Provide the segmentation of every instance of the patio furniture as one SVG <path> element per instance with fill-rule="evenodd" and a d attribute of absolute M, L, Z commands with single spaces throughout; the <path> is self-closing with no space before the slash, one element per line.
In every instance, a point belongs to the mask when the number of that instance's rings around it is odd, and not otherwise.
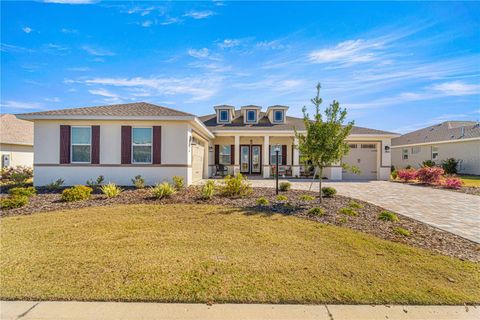
<path fill-rule="evenodd" d="M 217 176 L 219 175 L 223 177 L 227 175 L 228 171 L 228 169 L 225 165 L 221 164 L 217 164 L 216 166 L 215 164 L 215 175 Z"/>

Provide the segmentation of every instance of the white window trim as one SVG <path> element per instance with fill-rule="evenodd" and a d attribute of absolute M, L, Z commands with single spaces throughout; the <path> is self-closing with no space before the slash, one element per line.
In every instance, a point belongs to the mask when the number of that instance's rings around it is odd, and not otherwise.
<path fill-rule="evenodd" d="M 277 145 L 271 145 L 270 148 L 270 164 L 276 166 L 274 165 L 278 165 L 271 160 L 275 159 L 276 161 L 276 155 L 275 150 L 274 150 Z M 279 161 L 282 162 L 282 145 L 279 145 Z M 282 164 L 279 165 L 282 166 Z"/>
<path fill-rule="evenodd" d="M 284 110 L 273 110 L 273 122 L 276 123 L 283 123 L 284 121 Z M 276 112 L 280 112 L 282 115 L 282 119 L 280 120 L 276 120 L 275 116 Z"/>
<path fill-rule="evenodd" d="M 249 109 L 245 110 L 245 122 L 250 123 L 256 123 L 257 121 L 257 111 L 253 109 Z M 249 112 L 253 112 L 254 114 L 254 118 L 253 120 L 249 120 L 248 118 L 248 114 Z"/>
<path fill-rule="evenodd" d="M 153 162 L 153 127 L 149 126 L 136 126 L 131 128 L 131 163 L 134 164 L 141 164 L 139 165 L 146 164 L 152 164 Z M 134 129 L 138 129 L 144 128 L 151 129 L 151 143 L 149 144 L 134 144 L 133 133 Z M 149 162 L 135 162 L 134 159 L 134 154 L 133 149 L 134 145 L 137 146 L 150 146 L 150 152 L 151 158 L 150 156 L 151 161 Z"/>
<path fill-rule="evenodd" d="M 79 164 L 91 164 L 92 156 L 92 127 L 90 126 L 71 126 L 70 129 L 70 163 Z M 89 144 L 77 144 L 73 144 L 73 129 L 75 128 L 89 128 L 90 130 L 90 140 Z M 73 161 L 73 145 L 78 146 L 90 146 L 90 153 L 89 155 L 90 161 L 86 162 L 82 161 Z"/>
<path fill-rule="evenodd" d="M 404 148 L 403 150 L 402 148 L 402 160 L 408 160 L 409 158 L 408 148 Z M 405 158 L 404 156 L 406 155 L 407 157 Z"/>
<path fill-rule="evenodd" d="M 439 156 L 439 151 L 438 146 L 432 146 L 431 149 L 431 160 L 438 160 Z M 433 155 L 435 152 L 437 156 L 434 159 Z M 434 148 L 436 148 L 436 150 L 434 153 Z"/>
<path fill-rule="evenodd" d="M 229 110 L 227 109 L 220 109 L 218 112 L 218 122 L 225 123 L 230 121 L 230 120 L 229 117 L 230 119 Z M 222 112 L 226 112 L 227 116 L 227 119 L 226 120 L 222 120 L 221 116 Z"/>
<path fill-rule="evenodd" d="M 230 161 L 229 160 L 227 164 L 221 163 L 222 155 L 222 153 L 223 147 L 228 146 L 230 151 L 229 155 L 230 159 L 231 159 L 232 151 L 231 145 L 226 144 L 224 145 L 219 145 L 219 164 L 224 165 L 224 166 L 231 165 L 231 160 Z"/>

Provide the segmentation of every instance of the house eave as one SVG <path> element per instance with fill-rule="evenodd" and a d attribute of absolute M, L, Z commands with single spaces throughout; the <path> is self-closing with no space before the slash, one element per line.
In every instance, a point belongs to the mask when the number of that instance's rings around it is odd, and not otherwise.
<path fill-rule="evenodd" d="M 475 137 L 473 138 L 464 138 L 452 140 L 431 141 L 429 142 L 416 143 L 397 145 L 392 145 L 391 148 L 402 148 L 415 146 L 430 145 L 438 144 L 455 143 L 473 141 L 480 140 L 480 137 Z"/>

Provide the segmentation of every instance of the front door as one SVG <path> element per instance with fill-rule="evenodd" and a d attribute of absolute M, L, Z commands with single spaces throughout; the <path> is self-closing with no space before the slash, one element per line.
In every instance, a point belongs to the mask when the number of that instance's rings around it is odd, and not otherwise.
<path fill-rule="evenodd" d="M 262 165 L 261 162 L 261 145 L 240 145 L 240 172 L 244 174 L 260 174 Z"/>

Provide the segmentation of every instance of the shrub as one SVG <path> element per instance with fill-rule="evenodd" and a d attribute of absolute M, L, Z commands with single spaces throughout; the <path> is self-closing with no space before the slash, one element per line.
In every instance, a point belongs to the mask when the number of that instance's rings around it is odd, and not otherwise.
<path fill-rule="evenodd" d="M 442 175 L 443 175 L 444 171 L 442 168 L 438 167 L 421 167 L 417 172 L 416 177 L 420 182 L 428 184 L 434 184 L 439 183 Z"/>
<path fill-rule="evenodd" d="M 243 177 L 240 173 L 235 176 L 228 175 L 224 180 L 223 193 L 225 196 L 236 197 L 242 197 L 247 195 L 251 192 L 251 188 L 249 183 L 247 179 Z"/>
<path fill-rule="evenodd" d="M 351 200 L 349 204 L 349 207 L 355 209 L 362 209 L 363 207 L 363 205 L 355 201 Z"/>
<path fill-rule="evenodd" d="M 453 177 L 448 177 L 442 182 L 442 186 L 448 189 L 459 189 L 462 187 L 463 183 L 463 182 L 461 179 Z"/>
<path fill-rule="evenodd" d="M 411 232 L 403 228 L 399 227 L 395 228 L 394 227 L 394 231 L 398 234 L 399 234 L 403 236 L 407 236 L 407 237 L 411 235 Z"/>
<path fill-rule="evenodd" d="M 323 216 L 325 214 L 325 210 L 322 208 L 319 207 L 316 207 L 309 209 L 307 212 L 308 215 L 319 216 Z"/>
<path fill-rule="evenodd" d="M 96 189 L 100 187 L 104 180 L 104 176 L 102 175 L 100 175 L 96 180 L 92 179 L 87 180 L 86 183 L 87 186 L 95 190 Z"/>
<path fill-rule="evenodd" d="M 45 186 L 48 191 L 55 191 L 60 189 L 64 182 L 64 180 L 60 178 L 55 181 L 53 181 Z"/>
<path fill-rule="evenodd" d="M 291 186 L 291 183 L 289 182 L 281 182 L 279 185 L 279 190 L 282 191 L 286 191 L 290 190 Z"/>
<path fill-rule="evenodd" d="M 404 168 L 408 170 L 413 168 L 412 167 L 411 165 L 410 165 L 408 165 Z"/>
<path fill-rule="evenodd" d="M 276 195 L 276 200 L 279 201 L 288 201 L 288 197 L 283 195 L 278 195 L 277 197 Z"/>
<path fill-rule="evenodd" d="M 108 198 L 115 197 L 116 197 L 124 190 L 118 186 L 114 183 L 109 183 L 105 185 L 104 184 L 101 188 L 101 190 Z"/>
<path fill-rule="evenodd" d="M 131 178 L 132 183 L 135 187 L 135 188 L 139 189 L 143 189 L 145 186 L 145 179 L 140 175 L 136 175 L 132 180 Z"/>
<path fill-rule="evenodd" d="M 256 200 L 256 204 L 260 206 L 266 206 L 270 204 L 269 200 L 264 197 L 261 197 Z"/>
<path fill-rule="evenodd" d="M 394 171 L 396 171 L 396 169 L 394 165 L 391 165 L 390 170 L 392 174 Z"/>
<path fill-rule="evenodd" d="M 405 182 L 412 181 L 410 180 L 415 180 L 417 175 L 417 171 L 414 169 L 403 169 L 398 171 L 398 177 Z"/>
<path fill-rule="evenodd" d="M 213 180 L 209 180 L 202 186 L 201 191 L 201 198 L 207 200 L 213 198 L 213 197 L 215 193 L 215 183 Z"/>
<path fill-rule="evenodd" d="M 62 195 L 62 200 L 66 202 L 78 201 L 85 200 L 89 199 L 93 190 L 91 187 L 89 187 L 81 185 L 76 185 L 76 186 L 63 190 Z"/>
<path fill-rule="evenodd" d="M 378 217 L 379 220 L 395 222 L 395 221 L 399 221 L 399 219 L 396 214 L 393 213 L 386 210 L 382 210 L 384 211 L 381 211 Z"/>
<path fill-rule="evenodd" d="M 322 194 L 326 197 L 333 197 L 337 192 L 335 188 L 331 187 L 324 187 L 320 190 L 322 190 Z"/>
<path fill-rule="evenodd" d="M 423 161 L 421 166 L 424 167 L 435 167 L 436 165 L 434 161 L 430 160 L 427 160 Z"/>
<path fill-rule="evenodd" d="M 394 180 L 396 180 L 398 176 L 398 173 L 395 169 L 391 174 L 391 178 Z"/>
<path fill-rule="evenodd" d="M 152 193 L 155 198 L 161 199 L 165 197 L 168 197 L 172 195 L 176 192 L 174 187 L 170 184 L 168 182 L 164 182 L 162 183 L 156 184 L 156 186 L 151 188 Z"/>
<path fill-rule="evenodd" d="M 24 196 L 29 197 L 34 196 L 37 192 L 35 187 L 28 187 L 24 188 L 22 187 L 18 187 L 16 188 L 12 188 L 8 190 L 9 195 L 12 196 Z"/>
<path fill-rule="evenodd" d="M 16 195 L 18 196 L 10 196 L 6 198 L 4 198 L 0 200 L 0 207 L 5 210 L 23 207 L 24 206 L 28 204 L 29 200 L 27 196 L 22 196 Z"/>
<path fill-rule="evenodd" d="M 442 161 L 441 166 L 446 174 L 457 174 L 457 169 L 459 162 L 459 160 L 457 160 L 454 158 L 449 158 Z"/>
<path fill-rule="evenodd" d="M 338 219 L 339 223 L 342 224 L 346 223 L 348 221 L 346 217 L 342 217 Z"/>
<path fill-rule="evenodd" d="M 343 207 L 345 208 L 341 208 L 338 212 L 338 213 L 343 214 L 350 216 L 358 216 L 358 212 L 353 209 L 349 207 Z"/>
<path fill-rule="evenodd" d="M 315 200 L 315 197 L 314 197 L 310 195 L 303 195 L 298 198 L 302 201 L 311 201 Z"/>
<path fill-rule="evenodd" d="M 172 178 L 174 186 L 177 191 L 180 191 L 184 189 L 184 177 L 180 176 L 174 176 Z"/>
<path fill-rule="evenodd" d="M 2 168 L 1 171 L 1 181 L 4 182 L 13 182 L 16 184 L 24 184 L 27 180 L 32 178 L 33 176 L 33 169 L 29 167 L 23 166 L 15 166 L 17 167 L 12 167 Z"/>

